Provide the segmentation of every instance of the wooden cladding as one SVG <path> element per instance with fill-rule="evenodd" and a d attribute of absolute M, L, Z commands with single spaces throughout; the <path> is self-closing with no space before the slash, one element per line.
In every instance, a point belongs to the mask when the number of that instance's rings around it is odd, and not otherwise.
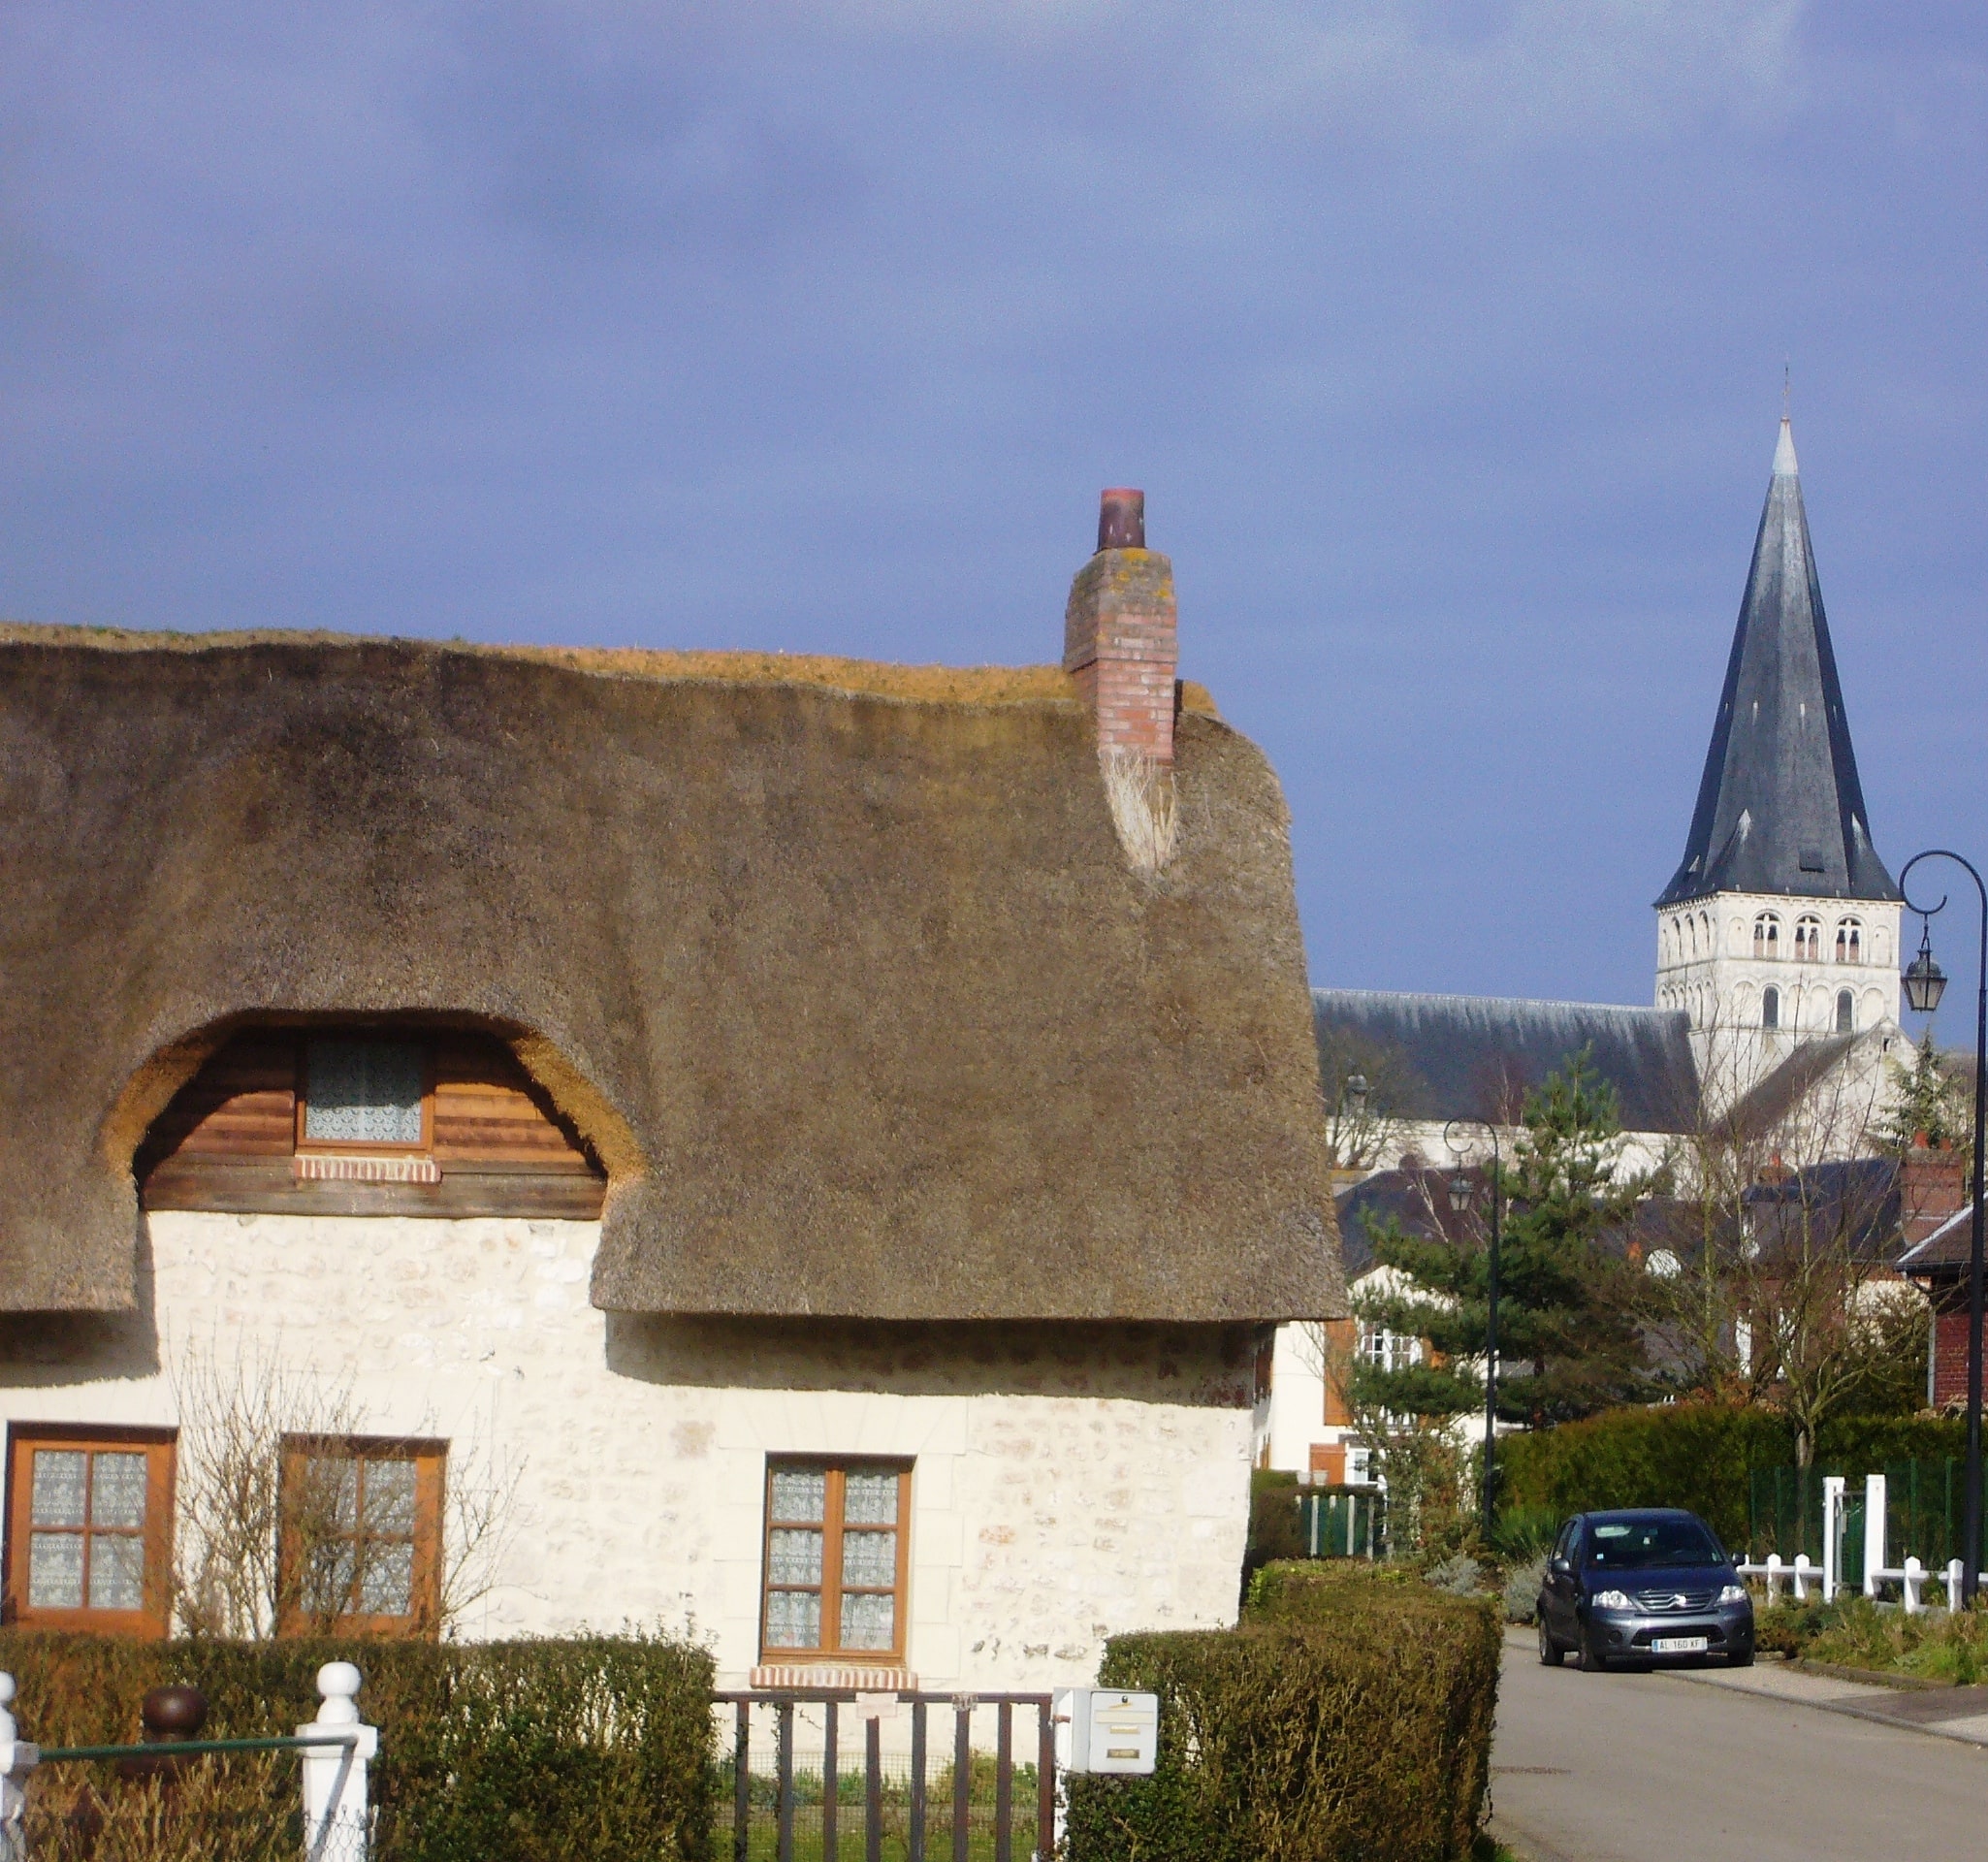
<path fill-rule="evenodd" d="M 136 1169 L 145 1208 L 261 1212 L 598 1217 L 606 1176 L 582 1140 L 500 1041 L 474 1033 L 391 1031 L 392 1040 L 422 1042 L 430 1059 L 419 1153 L 434 1170 L 393 1173 L 404 1180 L 354 1181 L 347 1172 L 301 1171 L 293 1160 L 324 1150 L 365 1156 L 365 1145 L 318 1146 L 306 1139 L 307 1042 L 337 1031 L 284 1028 L 243 1032 L 211 1056 L 156 1121 L 139 1154 Z"/>

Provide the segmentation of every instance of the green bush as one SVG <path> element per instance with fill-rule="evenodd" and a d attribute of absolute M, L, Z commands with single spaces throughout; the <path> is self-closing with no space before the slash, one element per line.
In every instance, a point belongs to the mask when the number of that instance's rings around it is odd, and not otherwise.
<path fill-rule="evenodd" d="M 371 1771 L 378 1862 L 593 1862 L 596 1857 L 702 1858 L 710 1854 L 715 1753 L 709 1655 L 671 1640 L 629 1637 L 471 1645 L 391 1642 L 163 1643 L 0 1631 L 0 1666 L 16 1676 L 21 1735 L 46 1746 L 124 1743 L 140 1737 L 139 1702 L 146 1688 L 172 1681 L 200 1686 L 210 1706 L 204 1738 L 285 1735 L 316 1714 L 316 1669 L 334 1658 L 355 1661 L 365 1677 L 361 1714 L 381 1729 L 380 1754 Z M 236 1822 L 287 1818 L 298 1799 L 296 1763 L 241 1769 Z M 48 1766 L 37 1781 L 38 1792 L 88 1784 L 105 1796 L 122 1789 L 107 1766 Z"/>
<path fill-rule="evenodd" d="M 1767 1409 L 1698 1402 L 1615 1409 L 1584 1421 L 1502 1439 L 1498 1448 L 1503 1496 L 1508 1509 L 1549 1509 L 1557 1520 L 1579 1511 L 1643 1505 L 1683 1506 L 1705 1518 L 1731 1547 L 1744 1547 L 1748 1536 L 1749 1473 L 1755 1468 L 1794 1465 L 1795 1430 L 1785 1415 Z M 1902 1461 L 1946 1459 L 1964 1454 L 1964 1424 L 1937 1416 L 1876 1417 L 1850 1415 L 1838 1419 L 1819 1429 L 1813 1463 L 1861 1475 Z"/>
<path fill-rule="evenodd" d="M 1156 1689 L 1163 1705 L 1159 1765 L 1151 1779 L 1073 1779 L 1069 1852 L 1074 1862 L 1462 1862 L 1472 1852 L 1488 1781 L 1500 1636 L 1492 1606 L 1343 1564 L 1273 1563 L 1259 1575 L 1245 1621 L 1236 1630 L 1131 1635 L 1111 1639 L 1099 1676 L 1103 1685 Z"/>
<path fill-rule="evenodd" d="M 1242 1579 L 1245 1592 L 1256 1571 L 1274 1560 L 1299 1558 L 1306 1555 L 1297 1475 L 1287 1471 L 1258 1469 L 1251 1473 L 1250 1515 Z"/>

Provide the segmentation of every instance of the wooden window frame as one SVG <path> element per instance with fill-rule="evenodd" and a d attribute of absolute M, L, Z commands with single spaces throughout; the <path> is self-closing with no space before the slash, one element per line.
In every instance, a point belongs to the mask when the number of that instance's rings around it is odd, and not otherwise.
<path fill-rule="evenodd" d="M 785 1665 L 824 1664 L 900 1669 L 906 1661 L 909 1622 L 909 1560 L 913 1461 L 889 1457 L 768 1456 L 763 1485 L 762 1569 L 759 1637 L 761 1662 Z M 850 1473 L 893 1473 L 898 1480 L 892 1648 L 885 1650 L 845 1650 L 840 1647 L 845 1478 Z M 771 1645 L 766 1634 L 774 1589 L 816 1589 L 821 1597 L 822 1645 L 806 1650 Z M 771 1584 L 771 1535 L 777 1527 L 809 1529 L 818 1525 L 823 1534 L 822 1582 L 817 1587 Z M 781 1520 L 773 1512 L 773 1480 L 778 1472 L 818 1472 L 828 1476 L 821 1522 Z M 881 1587 L 848 1587 L 855 1594 L 880 1594 Z"/>
<path fill-rule="evenodd" d="M 293 1494 L 301 1464 L 309 1460 L 348 1459 L 360 1461 L 408 1461 L 415 1464 L 415 1507 L 410 1611 L 404 1615 L 343 1611 L 331 1621 L 332 1634 L 432 1639 L 439 1635 L 443 1556 L 443 1509 L 448 1443 L 438 1440 L 397 1437 L 296 1434 L 282 1437 L 279 1495 Z M 301 1608 L 299 1565 L 302 1548 L 289 1500 L 280 1498 L 277 1633 L 285 1637 L 320 1634 L 324 1620 Z M 364 1525 L 364 1498 L 360 1498 L 360 1524 Z"/>
<path fill-rule="evenodd" d="M 436 1043 L 430 1035 L 360 1028 L 329 1027 L 305 1030 L 297 1039 L 294 1148 L 296 1155 L 421 1157 L 433 1153 L 436 1071 Z M 373 1140 L 330 1140 L 305 1137 L 309 1099 L 309 1046 L 312 1040 L 419 1046 L 423 1056 L 423 1085 L 421 1099 L 421 1138 L 414 1142 L 395 1143 Z"/>
<path fill-rule="evenodd" d="M 7 1431 L 5 1473 L 8 1527 L 4 1576 L 0 1575 L 5 1620 L 11 1626 L 164 1639 L 171 1629 L 176 1429 L 14 1422 Z M 147 1456 L 143 1590 L 144 1602 L 139 1610 L 34 1607 L 29 1604 L 33 1455 L 37 1450 L 143 1452 Z M 96 1527 L 83 1527 L 85 1540 L 99 1536 Z"/>

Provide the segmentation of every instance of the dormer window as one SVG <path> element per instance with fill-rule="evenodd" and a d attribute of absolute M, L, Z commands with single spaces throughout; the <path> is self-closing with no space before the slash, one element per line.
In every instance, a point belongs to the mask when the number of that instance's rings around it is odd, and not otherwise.
<path fill-rule="evenodd" d="M 1794 953 L 1796 961 L 1815 962 L 1819 960 L 1821 924 L 1819 918 L 1806 915 L 1796 922 Z"/>
<path fill-rule="evenodd" d="M 430 1065 L 426 1045 L 414 1042 L 341 1036 L 306 1040 L 303 1088 L 299 1108 L 300 1149 L 416 1152 L 428 1148 L 430 1137 Z"/>
<path fill-rule="evenodd" d="M 1840 963 L 1862 963 L 1862 929 L 1860 921 L 1853 918 L 1846 918 L 1839 923 L 1836 934 L 1836 960 Z"/>
<path fill-rule="evenodd" d="M 1777 958 L 1780 955 L 1779 943 L 1780 923 L 1778 915 L 1772 913 L 1762 913 L 1757 915 L 1753 924 L 1753 953 L 1756 958 Z"/>

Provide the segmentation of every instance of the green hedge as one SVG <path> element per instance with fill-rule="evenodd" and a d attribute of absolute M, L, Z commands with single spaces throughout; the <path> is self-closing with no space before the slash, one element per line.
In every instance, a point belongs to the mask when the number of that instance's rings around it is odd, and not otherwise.
<path fill-rule="evenodd" d="M 716 1758 L 707 1653 L 667 1639 L 609 1638 L 470 1645 L 397 1642 L 158 1643 L 0 1630 L 0 1664 L 19 1685 L 15 1710 L 22 1736 L 46 1746 L 124 1743 L 140 1738 L 139 1703 L 146 1688 L 166 1683 L 191 1683 L 209 1699 L 205 1738 L 285 1735 L 316 1715 L 315 1672 L 326 1660 L 352 1660 L 362 1669 L 361 1714 L 382 1731 L 372 1775 L 377 1862 L 597 1862 L 624 1857 L 702 1859 L 710 1854 Z M 297 1761 L 229 1761 L 202 1781 L 226 1846 L 187 1831 L 190 1852 L 256 1853 L 280 1842 L 235 1840 L 259 1815 L 278 1833 L 298 1802 Z M 36 1790 L 75 1792 L 85 1782 L 108 1799 L 125 1787 L 107 1766 L 69 1764 L 44 1768 Z"/>
<path fill-rule="evenodd" d="M 1243 1622 L 1236 1630 L 1129 1635 L 1111 1639 L 1099 1674 L 1103 1685 L 1156 1689 L 1163 1703 L 1159 1766 L 1150 1780 L 1074 1778 L 1071 1782 L 1069 1856 L 1074 1862 L 1459 1862 L 1471 1852 L 1485 1800 L 1501 1635 L 1488 1603 L 1308 1561 L 1266 1566 Z"/>
<path fill-rule="evenodd" d="M 1786 1417 L 1773 1410 L 1704 1403 L 1623 1408 L 1552 1429 L 1500 1438 L 1500 1496 L 1505 1505 L 1550 1508 L 1559 1516 L 1604 1507 L 1660 1505 L 1685 1506 L 1707 1520 L 1729 1545 L 1745 1545 L 1748 1528 L 1749 1479 L 1752 1468 L 1793 1465 L 1796 1432 Z M 1825 1426 L 1818 1433 L 1815 1463 L 1859 1472 L 1879 1471 L 1889 1462 L 1913 1459 L 1934 1460 L 1963 1453 L 1964 1424 L 1943 1417 L 1849 1417 Z"/>

